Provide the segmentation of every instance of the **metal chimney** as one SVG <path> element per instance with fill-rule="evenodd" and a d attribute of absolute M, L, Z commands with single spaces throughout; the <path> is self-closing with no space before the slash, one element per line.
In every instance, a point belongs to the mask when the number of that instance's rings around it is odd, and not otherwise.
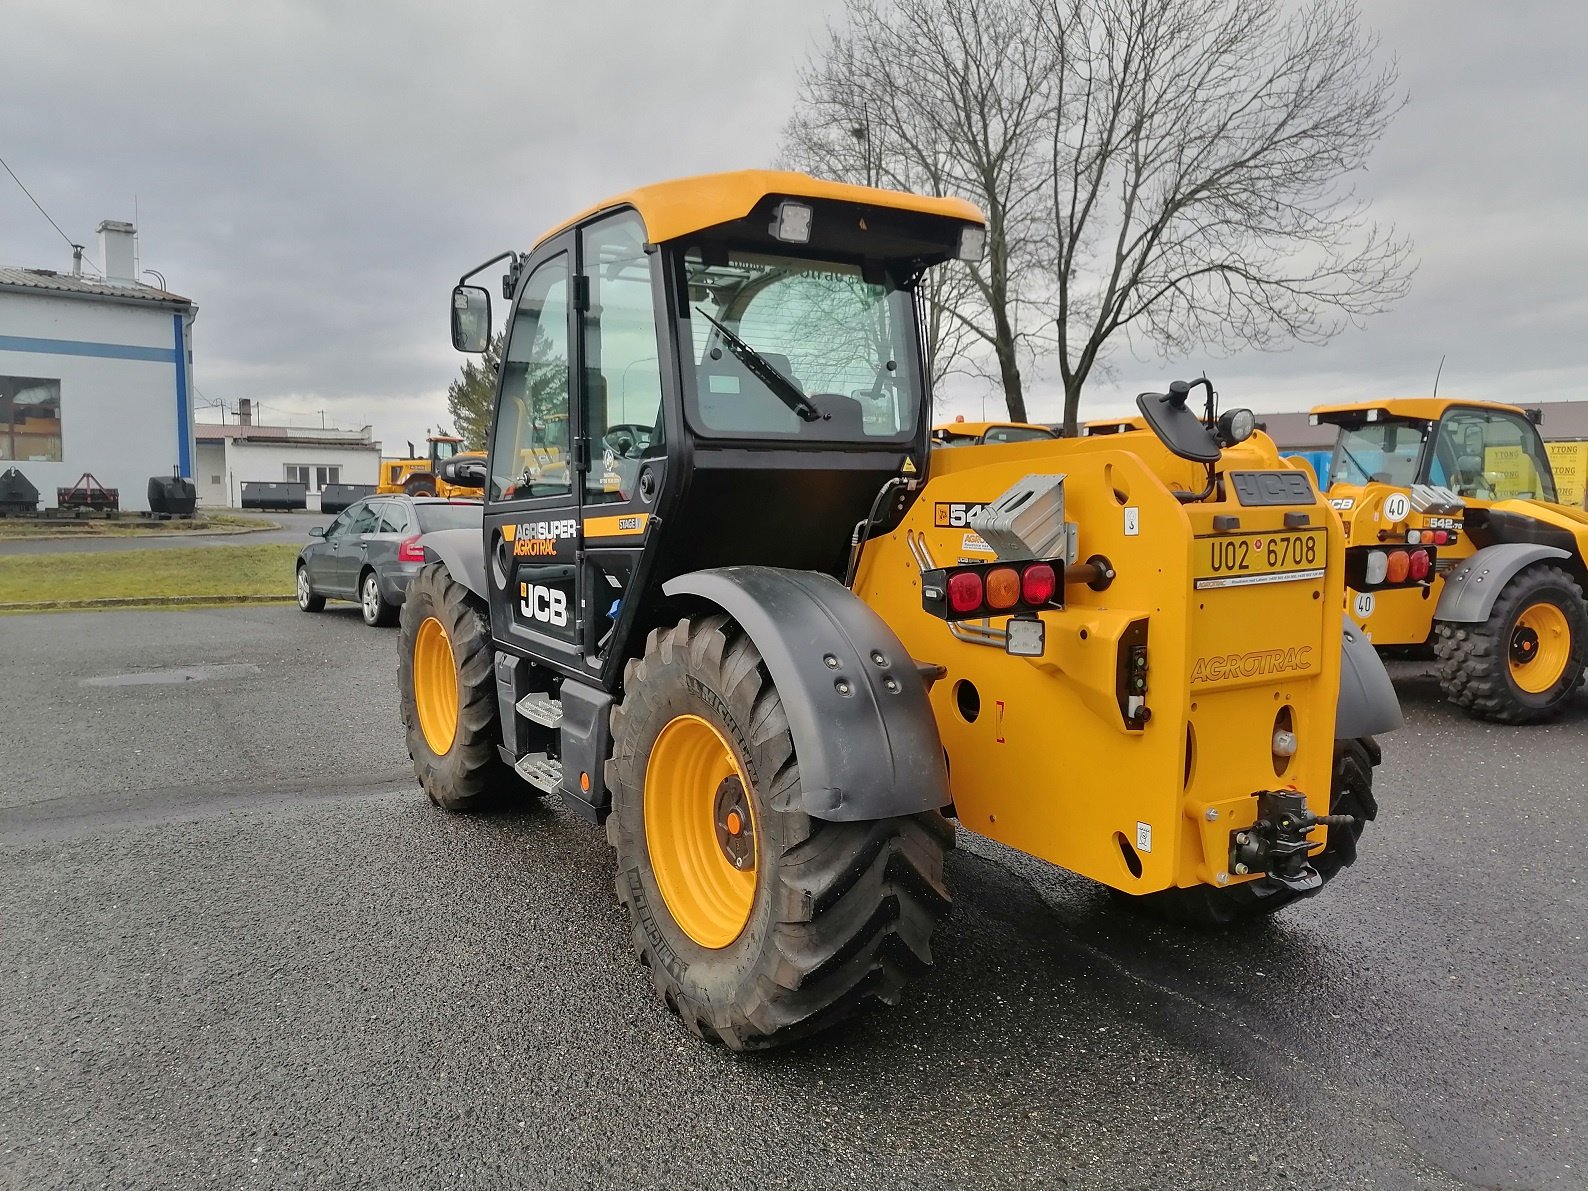
<path fill-rule="evenodd" d="M 104 220 L 97 227 L 106 282 L 128 286 L 136 284 L 135 244 L 136 230 L 133 224 L 121 221 Z"/>
<path fill-rule="evenodd" d="M 240 398 L 238 405 L 238 420 L 240 426 L 248 426 L 252 424 L 252 403 L 250 399 L 244 398 Z"/>

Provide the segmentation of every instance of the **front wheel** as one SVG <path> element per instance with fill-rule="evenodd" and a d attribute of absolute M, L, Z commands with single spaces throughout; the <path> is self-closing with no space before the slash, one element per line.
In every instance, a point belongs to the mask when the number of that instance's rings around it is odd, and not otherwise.
<path fill-rule="evenodd" d="M 937 812 L 866 822 L 842 823 L 813 819 L 801 809 L 800 772 L 781 700 L 752 642 L 734 622 L 720 614 L 651 633 L 643 656 L 628 664 L 623 702 L 612 713 L 613 753 L 606 775 L 614 800 L 607 832 L 617 858 L 616 895 L 629 912 L 634 947 L 660 998 L 699 1036 L 739 1051 L 780 1045 L 831 1026 L 870 1001 L 896 1004 L 907 980 L 930 966 L 929 935 L 950 906 L 944 883 L 944 856 L 953 827 Z"/>
<path fill-rule="evenodd" d="M 1588 617 L 1582 590 L 1567 572 L 1552 565 L 1534 565 L 1523 570 L 1503 588 L 1486 621 L 1480 624 L 1437 623 L 1435 651 L 1441 663 L 1441 685 L 1448 699 L 1476 718 L 1515 724 L 1542 722 L 1561 713 L 1581 680 L 1588 660 Z"/>
<path fill-rule="evenodd" d="M 1310 860 L 1325 885 L 1356 860 L 1357 845 L 1367 822 L 1376 818 L 1378 807 L 1373 791 L 1373 770 L 1382 760 L 1378 745 L 1371 737 L 1336 742 L 1329 813 L 1351 815 L 1355 821 L 1353 827 L 1328 829 L 1324 849 Z M 1303 896 L 1273 882 L 1261 879 L 1221 888 L 1205 885 L 1188 888 L 1172 888 L 1130 898 L 1134 904 L 1164 919 L 1204 928 L 1222 928 L 1269 915 Z"/>
<path fill-rule="evenodd" d="M 411 582 L 400 617 L 399 676 L 401 711 L 409 751 L 420 783 L 434 804 L 450 811 L 475 810 L 493 806 L 528 789 L 500 758 L 496 748 L 502 739 L 498 715 L 488 614 L 471 593 L 451 577 L 444 564 L 434 563 L 423 568 Z"/>
<path fill-rule="evenodd" d="M 311 581 L 309 577 L 307 565 L 299 563 L 296 572 L 296 596 L 297 604 L 301 611 L 308 613 L 317 613 L 323 610 L 326 602 L 324 597 L 316 594 L 313 590 Z"/>

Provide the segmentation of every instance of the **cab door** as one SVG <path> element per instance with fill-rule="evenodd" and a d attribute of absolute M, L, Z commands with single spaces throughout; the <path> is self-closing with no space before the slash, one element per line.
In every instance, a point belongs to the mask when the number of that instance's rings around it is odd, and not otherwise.
<path fill-rule="evenodd" d="M 569 672 L 584 672 L 579 611 L 580 516 L 576 477 L 578 470 L 569 433 L 578 366 L 573 291 L 575 268 L 573 233 L 564 233 L 543 245 L 532 260 L 507 320 L 485 495 L 485 529 L 493 636 L 500 645 Z"/>

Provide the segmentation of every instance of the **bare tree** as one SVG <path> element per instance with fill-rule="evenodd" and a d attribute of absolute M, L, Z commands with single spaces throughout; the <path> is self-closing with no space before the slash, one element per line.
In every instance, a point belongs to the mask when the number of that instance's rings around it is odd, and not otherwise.
<path fill-rule="evenodd" d="M 1404 294 L 1412 271 L 1409 241 L 1366 220 L 1366 206 L 1348 185 L 1398 108 L 1393 67 L 1374 66 L 1376 41 L 1361 30 L 1352 0 L 1313 0 L 1287 17 L 1283 0 L 1043 0 L 1032 26 L 1054 66 L 1049 114 L 1051 237 L 1048 265 L 1058 333 L 1057 364 L 1065 389 L 1064 426 L 1074 433 L 1082 387 L 1118 334 L 1138 335 L 1167 356 L 1206 347 L 1226 351 L 1322 341 Z"/>
<path fill-rule="evenodd" d="M 1362 29 L 1350 0 L 1159 0 L 846 0 L 846 21 L 805 69 L 798 110 L 785 131 L 784 155 L 796 165 L 847 179 L 964 196 L 981 205 L 989 220 L 989 254 L 960 291 L 943 270 L 945 290 L 925 294 L 930 345 L 935 325 L 943 336 L 933 371 L 958 367 L 978 341 L 991 348 L 1011 418 L 1026 420 L 1020 361 L 1040 339 L 1055 346 L 1067 430 L 1075 432 L 1082 389 L 1122 339 L 1167 355 L 1322 341 L 1404 295 L 1412 272 L 1409 240 L 1373 223 L 1350 184 L 1399 106 L 1393 67 L 1375 66 L 1376 40 Z"/>
<path fill-rule="evenodd" d="M 1033 328 L 1022 328 L 1018 319 L 1019 279 L 1037 263 L 1041 240 L 1036 222 L 1044 192 L 1044 77 L 1038 44 L 1028 36 L 1032 12 L 1018 0 L 896 0 L 846 0 L 844 28 L 829 28 L 827 42 L 803 71 L 798 107 L 784 133 L 783 158 L 800 168 L 866 184 L 963 196 L 977 203 L 988 217 L 988 254 L 978 266 L 940 268 L 923 283 L 929 364 L 934 381 L 967 366 L 972 347 L 980 342 L 991 350 L 1012 418 L 1026 419 L 1020 362 Z"/>

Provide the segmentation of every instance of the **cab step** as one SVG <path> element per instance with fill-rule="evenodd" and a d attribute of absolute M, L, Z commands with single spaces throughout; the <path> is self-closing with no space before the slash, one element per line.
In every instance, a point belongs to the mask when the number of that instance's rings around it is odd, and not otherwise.
<path fill-rule="evenodd" d="M 562 703 L 545 692 L 530 692 L 518 700 L 515 705 L 516 711 L 525 718 L 549 728 L 556 729 L 560 727 L 563 715 Z"/>
<path fill-rule="evenodd" d="M 518 775 L 529 784 L 546 793 L 555 793 L 560 789 L 563 771 L 561 762 L 551 758 L 544 752 L 527 754 L 516 761 L 514 768 Z"/>

